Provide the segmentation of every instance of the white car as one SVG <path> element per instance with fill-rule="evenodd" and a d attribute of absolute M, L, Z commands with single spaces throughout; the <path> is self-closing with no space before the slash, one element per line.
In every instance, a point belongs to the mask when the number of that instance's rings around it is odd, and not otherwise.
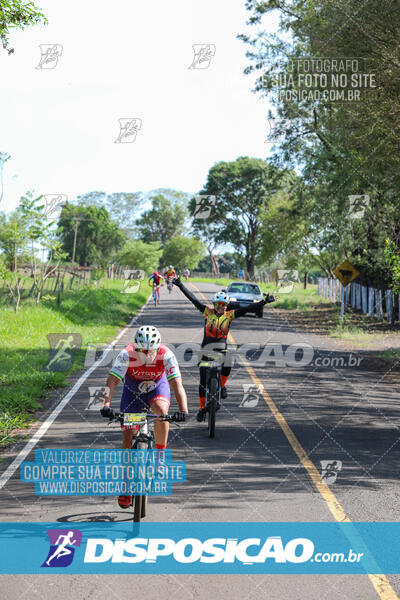
<path fill-rule="evenodd" d="M 246 307 L 254 302 L 260 302 L 265 297 L 257 284 L 250 282 L 241 282 L 231 282 L 226 290 L 225 290 L 230 299 L 230 308 Z M 256 317 L 262 318 L 264 305 L 260 305 L 260 310 L 256 312 Z"/>

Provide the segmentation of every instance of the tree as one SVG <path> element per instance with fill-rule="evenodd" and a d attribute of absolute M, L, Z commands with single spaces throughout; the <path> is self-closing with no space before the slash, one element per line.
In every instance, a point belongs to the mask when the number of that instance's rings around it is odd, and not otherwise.
<path fill-rule="evenodd" d="M 8 217 L 2 215 L 0 226 L 0 247 L 3 252 L 5 268 L 13 273 L 17 272 L 18 265 L 22 262 L 29 260 L 29 253 L 26 224 L 21 218 L 19 211 L 15 209 Z"/>
<path fill-rule="evenodd" d="M 49 222 L 44 218 L 44 205 L 41 204 L 42 196 L 35 198 L 32 191 L 28 191 L 26 195 L 21 198 L 18 210 L 21 220 L 25 224 L 26 232 L 26 238 L 30 245 L 30 259 L 36 295 L 36 305 L 40 305 L 39 304 L 46 281 L 58 268 L 61 260 L 68 256 L 63 252 L 60 241 L 56 238 Z M 43 249 L 47 250 L 47 259 L 38 271 L 37 267 L 37 263 L 35 243 L 40 243 Z"/>
<path fill-rule="evenodd" d="M 191 270 L 195 269 L 205 254 L 205 248 L 203 242 L 199 239 L 180 236 L 176 236 L 169 241 L 163 250 L 162 261 L 164 265 L 172 264 L 174 266 L 180 269 L 187 268 Z"/>
<path fill-rule="evenodd" d="M 279 189 L 286 173 L 275 166 L 261 159 L 245 157 L 239 157 L 235 162 L 220 162 L 213 166 L 208 173 L 207 182 L 200 194 L 216 196 L 216 203 L 212 208 L 209 216 L 205 219 L 195 219 L 194 227 L 206 232 L 209 227 L 207 235 L 212 237 L 214 243 L 229 243 L 245 258 L 247 271 L 253 276 L 255 266 L 260 257 L 262 243 L 260 235 L 261 227 L 261 216 L 273 196 Z"/>
<path fill-rule="evenodd" d="M 0 11 L 0 39 L 3 47 L 10 54 L 14 52 L 14 49 L 9 47 L 9 37 L 10 29 L 15 28 L 24 29 L 29 26 L 42 22 L 47 25 L 48 21 L 42 12 L 31 2 L 25 2 L 22 0 L 1 0 Z"/>
<path fill-rule="evenodd" d="M 376 285 L 385 285 L 388 281 L 388 271 L 384 256 L 385 238 L 400 242 L 400 206 L 398 190 L 400 186 L 400 160 L 398 143 L 400 131 L 398 100 L 400 89 L 398 42 L 400 34 L 400 14 L 392 0 L 384 0 L 379 3 L 360 3 L 356 0 L 343 0 L 340 4 L 318 0 L 311 2 L 292 0 L 286 2 L 247 0 L 246 7 L 252 14 L 249 22 L 259 25 L 264 14 L 278 10 L 280 14 L 280 31 L 274 36 L 261 31 L 254 37 L 238 36 L 249 45 L 248 56 L 251 62 L 246 72 L 260 73 L 254 90 L 269 99 L 273 108 L 270 113 L 278 139 L 273 160 L 276 165 L 301 168 L 304 188 L 291 209 L 303 237 L 297 237 L 299 252 L 313 254 L 321 268 L 328 274 L 346 257 L 361 271 L 361 279 Z M 332 58 L 369 57 L 357 61 L 356 73 L 379 74 L 378 85 L 361 90 L 362 98 L 357 102 L 336 101 L 323 96 L 324 86 L 322 77 L 313 78 L 313 94 L 299 95 L 302 90 L 301 67 L 305 57 L 324 59 L 332 66 Z M 349 196 L 366 195 L 371 199 L 362 219 L 354 219 L 349 213 Z M 278 94 L 277 82 L 288 82 L 282 88 L 290 89 L 290 94 Z"/>
<path fill-rule="evenodd" d="M 140 240 L 128 240 L 117 256 L 116 262 L 121 265 L 143 270 L 146 272 L 151 272 L 158 268 L 159 262 L 162 252 L 159 248 L 159 242 L 146 243 Z"/>
<path fill-rule="evenodd" d="M 155 195 L 150 198 L 152 205 L 150 209 L 143 212 L 141 216 L 136 222 L 138 234 L 140 239 L 145 242 L 159 242 L 163 246 L 174 237 L 183 234 L 185 229 L 185 222 L 188 216 L 187 210 L 181 201 L 171 198 L 166 197 L 165 195 L 160 193 Z"/>
<path fill-rule="evenodd" d="M 390 239 L 386 239 L 385 245 L 385 249 L 384 253 L 388 268 L 390 269 L 392 281 L 391 286 L 395 294 L 400 294 L 400 251 L 398 246 Z"/>
<path fill-rule="evenodd" d="M 106 209 L 93 206 L 77 206 L 67 203 L 62 210 L 58 224 L 58 239 L 60 240 L 62 249 L 70 260 L 74 259 L 79 265 L 93 265 L 106 266 L 122 247 L 126 237 L 116 224 L 112 222 Z"/>
<path fill-rule="evenodd" d="M 112 221 L 116 223 L 124 231 L 129 238 L 135 230 L 135 225 L 137 214 L 146 199 L 142 192 L 116 192 L 109 194 L 102 191 L 92 191 L 77 196 L 77 202 L 79 206 L 94 206 L 98 208 L 104 207 L 108 212 Z"/>
<path fill-rule="evenodd" d="M 0 247 L 2 248 L 4 259 L 0 268 L 0 278 L 3 279 L 10 293 L 13 303 L 15 312 L 18 312 L 21 296 L 20 287 L 22 276 L 18 273 L 18 269 L 20 262 L 25 262 L 28 256 L 28 243 L 26 235 L 26 224 L 20 217 L 17 209 L 8 218 L 3 215 L 0 229 Z"/>

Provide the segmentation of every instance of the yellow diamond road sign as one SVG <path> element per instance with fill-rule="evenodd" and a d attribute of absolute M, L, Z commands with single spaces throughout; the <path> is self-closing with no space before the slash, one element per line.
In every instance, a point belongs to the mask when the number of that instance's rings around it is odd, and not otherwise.
<path fill-rule="evenodd" d="M 336 268 L 333 272 L 335 276 L 339 279 L 343 286 L 346 286 L 352 281 L 359 275 L 359 271 L 347 260 L 346 260 Z"/>

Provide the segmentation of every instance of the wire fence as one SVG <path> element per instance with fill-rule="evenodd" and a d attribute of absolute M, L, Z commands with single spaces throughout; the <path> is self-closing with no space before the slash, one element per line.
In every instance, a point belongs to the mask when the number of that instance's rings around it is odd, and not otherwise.
<path fill-rule="evenodd" d="M 121 280 L 126 278 L 126 270 L 132 271 L 131 267 L 116 265 L 111 265 L 107 268 L 95 267 L 84 267 L 68 265 L 61 265 L 51 272 L 55 265 L 38 265 L 36 272 L 36 281 L 32 267 L 29 265 L 21 265 L 17 271 L 16 278 L 12 284 L 14 291 L 19 287 L 21 302 L 36 297 L 41 287 L 41 297 L 48 296 L 56 296 L 61 304 L 63 293 L 69 290 L 79 290 L 88 285 L 96 285 L 102 279 L 116 279 Z M 13 300 L 12 295 L 6 281 L 0 278 L 0 304 L 12 304 Z"/>
<path fill-rule="evenodd" d="M 400 322 L 400 294 L 393 294 L 393 290 L 364 285 L 353 281 L 345 287 L 336 278 L 318 277 L 318 294 L 323 297 L 341 305 L 341 316 L 343 316 L 346 307 L 350 307 L 354 310 L 371 318 L 375 316 L 379 321 L 386 320 L 390 323 Z"/>

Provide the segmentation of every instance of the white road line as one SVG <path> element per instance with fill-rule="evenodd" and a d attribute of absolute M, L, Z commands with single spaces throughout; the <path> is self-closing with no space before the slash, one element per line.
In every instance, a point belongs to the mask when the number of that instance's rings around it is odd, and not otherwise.
<path fill-rule="evenodd" d="M 0 477 L 0 490 L 4 487 L 16 470 L 40 440 L 70 400 L 76 393 L 84 382 L 91 374 L 103 361 L 105 357 L 127 330 L 138 320 L 149 301 L 152 296 L 150 295 L 148 299 L 139 312 L 131 321 L 128 326 L 121 331 L 116 338 L 103 352 L 101 357 L 88 369 L 84 372 L 72 388 L 60 402 L 53 411 L 43 423 L 35 434 L 31 438 Z"/>

